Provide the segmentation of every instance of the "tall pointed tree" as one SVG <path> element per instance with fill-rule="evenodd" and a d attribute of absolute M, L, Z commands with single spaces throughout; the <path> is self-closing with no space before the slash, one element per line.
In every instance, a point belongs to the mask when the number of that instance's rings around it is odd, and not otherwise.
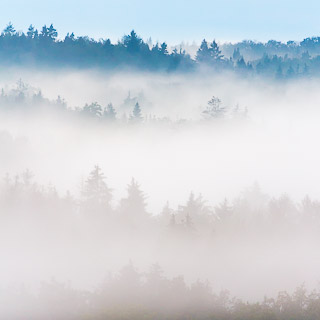
<path fill-rule="evenodd" d="M 134 107 L 133 111 L 130 117 L 130 121 L 135 122 L 141 122 L 143 120 L 142 111 L 141 113 L 141 108 L 138 102 L 137 102 Z"/>
<path fill-rule="evenodd" d="M 105 176 L 100 167 L 97 164 L 91 172 L 90 172 L 89 176 L 85 182 L 84 188 L 82 194 L 86 205 L 89 209 L 93 211 L 95 210 L 99 211 L 103 210 L 109 210 L 111 205 L 112 195 L 112 191 L 107 185 L 105 181 Z"/>

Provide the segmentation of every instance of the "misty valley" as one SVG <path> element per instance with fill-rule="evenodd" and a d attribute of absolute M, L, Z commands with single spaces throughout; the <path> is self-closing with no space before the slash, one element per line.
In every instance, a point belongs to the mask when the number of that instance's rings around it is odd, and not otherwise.
<path fill-rule="evenodd" d="M 69 33 L 62 39 L 52 24 L 37 30 L 32 24 L 27 32 L 17 31 L 10 22 L 0 36 L 0 318 L 7 320 L 201 319 L 250 320 L 320 320 L 320 218 L 319 167 L 320 155 L 317 141 L 320 134 L 319 37 L 312 37 L 299 41 L 280 42 L 273 40 L 264 43 L 247 40 L 233 43 L 203 40 L 199 45 L 170 45 L 142 39 L 134 30 L 115 43 L 108 39 L 97 40 Z"/>

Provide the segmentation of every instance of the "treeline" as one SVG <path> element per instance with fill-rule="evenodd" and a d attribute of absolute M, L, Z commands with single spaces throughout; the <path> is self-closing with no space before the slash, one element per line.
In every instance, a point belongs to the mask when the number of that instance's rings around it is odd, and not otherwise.
<path fill-rule="evenodd" d="M 124 36 L 118 43 L 112 44 L 110 39 L 101 40 L 97 41 L 88 37 L 76 37 L 73 33 L 69 34 L 62 40 L 58 39 L 58 32 L 51 24 L 49 27 L 45 26 L 39 31 L 31 25 L 26 33 L 16 31 L 10 22 L 0 35 L 0 57 L 2 65 L 23 65 L 36 66 L 43 65 L 57 67 L 77 67 L 84 68 L 99 67 L 111 69 L 125 67 L 129 67 L 144 70 L 192 70 L 194 62 L 186 52 L 175 50 L 169 54 L 166 43 L 158 44 L 151 47 L 146 43 L 133 31 L 128 35 Z"/>
<path fill-rule="evenodd" d="M 266 43 L 259 43 L 252 41 L 245 41 L 234 44 L 223 44 L 220 48 L 216 40 L 209 42 L 204 39 L 193 58 L 183 48 L 170 50 L 166 42 L 153 44 L 151 40 L 146 42 L 133 31 L 124 37 L 116 43 L 112 43 L 110 39 L 103 39 L 97 40 L 84 36 L 77 37 L 72 33 L 68 33 L 63 39 L 58 37 L 58 33 L 52 24 L 48 26 L 43 26 L 41 30 L 37 30 L 32 24 L 26 32 L 17 32 L 10 22 L 0 35 L 0 62 L 3 66 L 12 65 L 20 65 L 32 67 L 43 66 L 58 67 L 97 68 L 117 69 L 128 68 L 152 71 L 194 71 L 204 67 L 213 72 L 234 71 L 244 76 L 257 74 L 279 79 L 287 79 L 295 77 L 318 75 L 320 70 L 320 52 L 319 37 L 307 38 L 300 42 L 289 41 L 284 43 L 271 40 Z"/>
<path fill-rule="evenodd" d="M 307 197 L 298 205 L 285 195 L 278 198 L 268 198 L 256 184 L 233 201 L 224 201 L 211 208 L 202 197 L 191 193 L 185 204 L 172 208 L 167 203 L 161 212 L 153 215 L 147 210 L 147 196 L 134 178 L 127 186 L 127 194 L 116 204 L 113 198 L 113 190 L 108 184 L 100 167 L 96 166 L 82 183 L 80 196 L 75 196 L 68 192 L 61 197 L 53 185 L 43 186 L 36 183 L 31 172 L 27 170 L 20 175 L 12 177 L 7 174 L 1 184 L 0 199 L 0 221 L 1 247 L 23 248 L 28 253 L 35 251 L 37 256 L 48 254 L 59 257 L 65 253 L 69 259 L 68 266 L 77 251 L 86 262 L 103 264 L 103 255 L 115 251 L 123 255 L 142 252 L 145 258 L 152 252 L 164 252 L 171 264 L 179 263 L 179 269 L 182 275 L 194 259 L 202 259 L 202 263 L 218 265 L 222 252 L 242 252 L 257 247 L 259 255 L 267 248 L 281 247 L 287 240 L 290 244 L 284 250 L 298 243 L 308 234 L 309 252 L 315 248 L 309 247 L 318 242 L 320 225 L 320 203 Z M 6 288 L 0 287 L 0 315 L 5 319 L 113 319 L 211 319 L 240 320 L 244 319 L 291 320 L 317 320 L 320 316 L 320 295 L 318 291 L 308 292 L 303 285 L 292 294 L 281 292 L 274 298 L 265 298 L 262 302 L 248 303 L 233 297 L 225 291 L 216 294 L 215 283 L 199 280 L 189 285 L 182 276 L 170 278 L 165 276 L 159 264 L 155 264 L 146 272 L 140 272 L 130 262 L 117 273 L 110 274 L 105 281 L 93 289 L 79 290 L 66 283 L 55 281 L 43 282 L 38 293 L 30 293 L 27 287 L 21 286 Z M 77 259 L 73 272 L 77 272 L 84 260 Z M 248 265 L 255 262 L 248 259 L 252 254 L 244 253 L 243 258 Z M 33 268 L 38 263 L 34 257 Z M 96 254 L 99 260 L 92 258 Z"/>
<path fill-rule="evenodd" d="M 30 218 L 39 217 L 40 221 L 45 221 L 47 217 L 51 221 L 62 216 L 77 220 L 81 216 L 86 217 L 90 223 L 101 223 L 107 228 L 113 223 L 145 229 L 147 234 L 149 227 L 154 228 L 160 233 L 164 230 L 175 236 L 207 236 L 212 237 L 221 234 L 238 231 L 242 234 L 248 232 L 252 234 L 261 233 L 263 228 L 266 236 L 271 230 L 270 235 L 274 233 L 281 235 L 283 226 L 297 235 L 307 227 L 318 232 L 320 227 L 320 202 L 312 199 L 307 196 L 298 204 L 291 200 L 289 196 L 285 194 L 277 198 L 271 198 L 262 192 L 257 184 L 247 190 L 238 198 L 232 201 L 226 199 L 213 207 L 209 206 L 206 200 L 200 195 L 196 196 L 192 191 L 186 202 L 174 209 L 167 202 L 161 212 L 150 213 L 147 209 L 146 195 L 141 189 L 137 181 L 133 177 L 127 188 L 127 196 L 123 198 L 116 204 L 113 197 L 113 190 L 106 182 L 106 177 L 99 166 L 95 166 L 87 178 L 83 181 L 79 199 L 68 192 L 60 197 L 54 185 L 42 186 L 34 182 L 33 175 L 28 169 L 20 175 L 10 177 L 7 173 L 0 186 L 0 208 L 2 208 L 0 218 L 10 218 L 10 212 L 21 214 L 27 219 L 26 211 L 30 213 Z"/>
<path fill-rule="evenodd" d="M 128 95 L 119 106 L 115 107 L 113 103 L 109 103 L 105 106 L 97 102 L 87 103 L 81 107 L 69 107 L 66 101 L 59 95 L 56 100 L 51 100 L 45 97 L 40 90 L 31 87 L 20 79 L 14 88 L 6 91 L 2 88 L 0 96 L 0 112 L 9 113 L 19 113 L 23 114 L 27 113 L 30 115 L 46 113 L 53 113 L 74 119 L 79 119 L 91 120 L 105 124 L 140 124 L 144 123 L 181 124 L 186 122 L 186 119 L 179 119 L 175 122 L 168 116 L 160 118 L 147 112 L 150 105 L 141 92 L 138 96 L 132 96 L 129 91 Z M 224 105 L 218 97 L 213 96 L 202 109 L 199 113 L 199 118 L 205 121 L 209 121 L 227 119 L 242 120 L 248 118 L 248 112 L 247 108 L 242 108 L 238 105 L 231 107 Z"/>
<path fill-rule="evenodd" d="M 320 316 L 320 291 L 308 292 L 304 286 L 300 286 L 291 294 L 285 291 L 280 292 L 276 298 L 265 298 L 262 302 L 250 303 L 231 296 L 228 291 L 222 291 L 218 294 L 214 293 L 209 282 L 200 280 L 188 286 L 181 275 L 170 279 L 165 277 L 161 268 L 158 264 L 153 264 L 148 272 L 140 272 L 130 263 L 121 269 L 119 273 L 111 276 L 95 290 L 76 290 L 68 283 L 59 282 L 54 279 L 42 283 L 37 294 L 28 292 L 28 290 L 20 287 L 12 288 L 4 294 L 0 290 L 0 315 L 8 320 L 18 320 L 27 318 L 31 320 L 42 319 L 52 320 L 95 319 L 161 319 L 238 320 L 261 320 L 318 320 Z"/>

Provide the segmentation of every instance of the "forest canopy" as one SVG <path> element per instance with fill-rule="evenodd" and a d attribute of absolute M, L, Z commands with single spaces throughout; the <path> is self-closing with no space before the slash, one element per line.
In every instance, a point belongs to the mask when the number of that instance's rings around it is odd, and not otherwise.
<path fill-rule="evenodd" d="M 307 38 L 299 42 L 290 40 L 285 43 L 273 40 L 264 43 L 246 40 L 235 44 L 228 43 L 220 44 L 215 40 L 208 41 L 204 39 L 199 47 L 195 49 L 183 44 L 169 48 L 168 43 L 153 43 L 151 39 L 144 41 L 133 29 L 129 34 L 125 35 L 115 44 L 108 38 L 96 40 L 87 36 L 77 36 L 72 32 L 67 34 L 64 38 L 59 36 L 58 32 L 52 24 L 43 26 L 39 31 L 31 24 L 26 32 L 15 30 L 13 24 L 9 23 L 2 32 L 0 36 L 0 65 L 11 65 L 36 66 L 41 65 L 51 67 L 99 68 L 109 69 L 124 68 L 153 71 L 177 71 L 184 72 L 197 70 L 205 67 L 216 72 L 233 71 L 244 75 L 257 74 L 278 79 L 315 75 L 319 74 L 320 60 L 320 37 Z M 194 51 L 194 57 L 190 54 Z"/>

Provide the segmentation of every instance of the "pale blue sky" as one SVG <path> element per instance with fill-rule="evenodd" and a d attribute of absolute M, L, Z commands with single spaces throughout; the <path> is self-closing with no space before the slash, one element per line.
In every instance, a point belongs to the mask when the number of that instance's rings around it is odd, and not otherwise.
<path fill-rule="evenodd" d="M 109 38 L 116 40 L 134 28 L 144 39 L 151 36 L 153 40 L 167 41 L 171 44 L 194 40 L 198 42 L 203 38 L 211 39 L 215 38 L 220 41 L 235 41 L 244 39 L 265 40 L 269 39 L 284 40 L 300 40 L 306 36 L 320 35 L 320 2 L 315 0 L 298 1 L 280 0 L 244 0 L 240 1 L 232 0 L 227 1 L 205 0 L 164 0 L 160 1 L 134 0 L 76 0 L 55 0 L 49 1 L 41 0 L 1 0 L 0 20 L 2 29 L 10 20 L 18 30 L 26 30 L 31 22 L 38 28 L 45 24 L 53 23 L 59 31 L 59 37 L 64 36 L 68 31 L 73 32 L 77 35 L 88 35 L 95 38 Z"/>

